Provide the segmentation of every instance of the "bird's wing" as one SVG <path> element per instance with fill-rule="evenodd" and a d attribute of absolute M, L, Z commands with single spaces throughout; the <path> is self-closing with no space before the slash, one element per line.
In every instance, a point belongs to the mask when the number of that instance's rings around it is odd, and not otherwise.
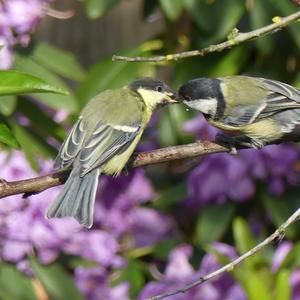
<path fill-rule="evenodd" d="M 99 122 L 94 131 L 87 141 L 85 142 L 79 157 L 79 159 L 81 166 L 80 176 L 83 176 L 88 173 L 92 170 L 101 166 L 114 156 L 123 153 L 131 144 L 134 139 L 138 134 L 140 132 L 142 120 L 138 119 L 135 123 L 124 125 L 116 125 L 106 124 Z"/>
<path fill-rule="evenodd" d="M 68 136 L 65 140 L 61 147 L 59 152 L 56 158 L 54 166 L 57 169 L 62 169 L 71 165 L 78 154 L 79 153 L 83 143 L 86 133 L 85 126 L 82 117 L 80 116 L 76 123 L 75 123 Z"/>
<path fill-rule="evenodd" d="M 258 86 L 258 88 L 262 88 L 262 86 L 266 89 L 268 95 L 256 104 L 243 107 L 244 106 L 238 106 L 232 109 L 229 115 L 225 118 L 224 123 L 231 125 L 241 125 L 250 124 L 271 116 L 280 112 L 290 109 L 300 108 L 300 90 L 297 89 L 287 84 L 272 80 L 260 78 L 260 79 L 263 84 Z"/>

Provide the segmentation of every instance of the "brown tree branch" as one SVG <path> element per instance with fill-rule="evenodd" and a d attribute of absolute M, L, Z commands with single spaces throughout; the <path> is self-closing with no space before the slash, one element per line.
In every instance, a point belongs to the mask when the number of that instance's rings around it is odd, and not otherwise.
<path fill-rule="evenodd" d="M 204 48 L 200 50 L 195 50 L 179 53 L 165 55 L 152 57 L 130 57 L 114 55 L 112 58 L 113 61 L 140 62 L 152 62 L 173 61 L 185 58 L 197 56 L 203 56 L 207 54 L 215 52 L 219 52 L 225 49 L 230 48 L 243 42 L 251 40 L 270 34 L 274 33 L 293 22 L 294 22 L 300 19 L 300 9 L 299 11 L 284 18 L 276 17 L 273 18 L 273 23 L 266 26 L 246 33 L 232 32 L 229 36 L 227 41 Z"/>
<path fill-rule="evenodd" d="M 220 152 L 228 152 L 228 149 L 212 142 L 205 141 L 201 142 L 199 141 L 194 143 L 183 145 L 164 148 L 134 154 L 132 158 L 128 163 L 128 167 L 133 168 L 175 160 L 186 158 L 190 158 Z M 49 188 L 63 184 L 66 180 L 69 174 L 70 170 L 65 170 L 43 176 L 18 181 L 8 182 L 4 180 L 0 181 L 0 198 L 21 193 L 27 195 L 35 194 L 43 191 Z"/>
<path fill-rule="evenodd" d="M 283 237 L 287 228 L 294 223 L 299 220 L 300 216 L 300 207 L 272 234 L 260 243 L 233 261 L 227 264 L 215 271 L 205 276 L 201 277 L 197 280 L 183 287 L 176 290 L 163 293 L 156 296 L 151 297 L 147 300 L 158 300 L 162 299 L 182 293 L 184 293 L 193 288 L 200 285 L 209 280 L 213 278 L 226 272 L 231 272 L 234 268 L 236 266 L 245 260 L 249 257 L 252 256 L 274 241 L 277 240 L 282 240 Z"/>

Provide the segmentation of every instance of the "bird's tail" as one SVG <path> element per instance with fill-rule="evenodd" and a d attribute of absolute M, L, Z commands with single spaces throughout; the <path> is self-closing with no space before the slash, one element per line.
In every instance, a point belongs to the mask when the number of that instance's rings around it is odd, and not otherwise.
<path fill-rule="evenodd" d="M 98 184 L 98 177 L 100 173 L 99 169 L 96 169 L 87 174 L 83 177 L 80 177 L 79 173 L 80 167 L 75 165 L 66 182 L 63 189 L 55 201 L 48 210 L 46 216 L 47 218 L 62 217 L 66 217 L 68 216 L 73 217 L 81 224 L 89 228 L 93 225 L 93 215 L 96 192 Z"/>

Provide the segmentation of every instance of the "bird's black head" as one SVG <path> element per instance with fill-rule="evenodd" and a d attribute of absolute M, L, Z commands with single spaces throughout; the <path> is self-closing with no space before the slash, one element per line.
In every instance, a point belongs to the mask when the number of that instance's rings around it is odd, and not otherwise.
<path fill-rule="evenodd" d="M 204 99 L 217 98 L 221 92 L 220 87 L 221 80 L 210 78 L 198 78 L 196 79 L 190 80 L 181 86 L 178 91 L 179 97 L 180 97 L 182 101 L 192 101 L 198 99 Z"/>
<path fill-rule="evenodd" d="M 181 86 L 178 91 L 178 100 L 183 102 L 190 107 L 197 110 L 201 111 L 206 116 L 215 118 L 219 117 L 223 114 L 225 107 L 225 103 L 223 94 L 221 88 L 221 83 L 222 83 L 219 79 L 207 78 L 198 78 L 189 81 Z"/>
<path fill-rule="evenodd" d="M 129 84 L 129 88 L 133 91 L 139 93 L 143 97 L 144 101 L 152 105 L 163 105 L 173 103 L 177 103 L 176 95 L 168 85 L 161 81 L 150 77 L 146 77 L 137 80 Z"/>
<path fill-rule="evenodd" d="M 130 89 L 136 91 L 141 88 L 143 89 L 160 92 L 161 93 L 165 93 L 165 92 L 169 93 L 173 93 L 173 92 L 169 86 L 163 82 L 157 79 L 152 78 L 148 77 L 143 77 L 145 78 L 141 78 L 131 83 L 129 86 Z"/>

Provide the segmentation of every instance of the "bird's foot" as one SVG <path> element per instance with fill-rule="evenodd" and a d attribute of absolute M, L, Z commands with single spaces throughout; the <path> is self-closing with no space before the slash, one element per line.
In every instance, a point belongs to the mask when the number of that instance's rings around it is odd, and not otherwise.
<path fill-rule="evenodd" d="M 246 136 L 227 136 L 220 133 L 216 135 L 216 142 L 224 146 L 229 149 L 229 153 L 232 154 L 237 154 L 237 148 L 249 148 L 260 149 L 264 146 L 263 142 L 257 139 Z"/>
<path fill-rule="evenodd" d="M 218 133 L 215 138 L 215 141 L 216 143 L 221 145 L 228 149 L 230 154 L 235 155 L 237 154 L 236 144 L 232 142 L 232 137 L 229 137 L 220 133 Z"/>

